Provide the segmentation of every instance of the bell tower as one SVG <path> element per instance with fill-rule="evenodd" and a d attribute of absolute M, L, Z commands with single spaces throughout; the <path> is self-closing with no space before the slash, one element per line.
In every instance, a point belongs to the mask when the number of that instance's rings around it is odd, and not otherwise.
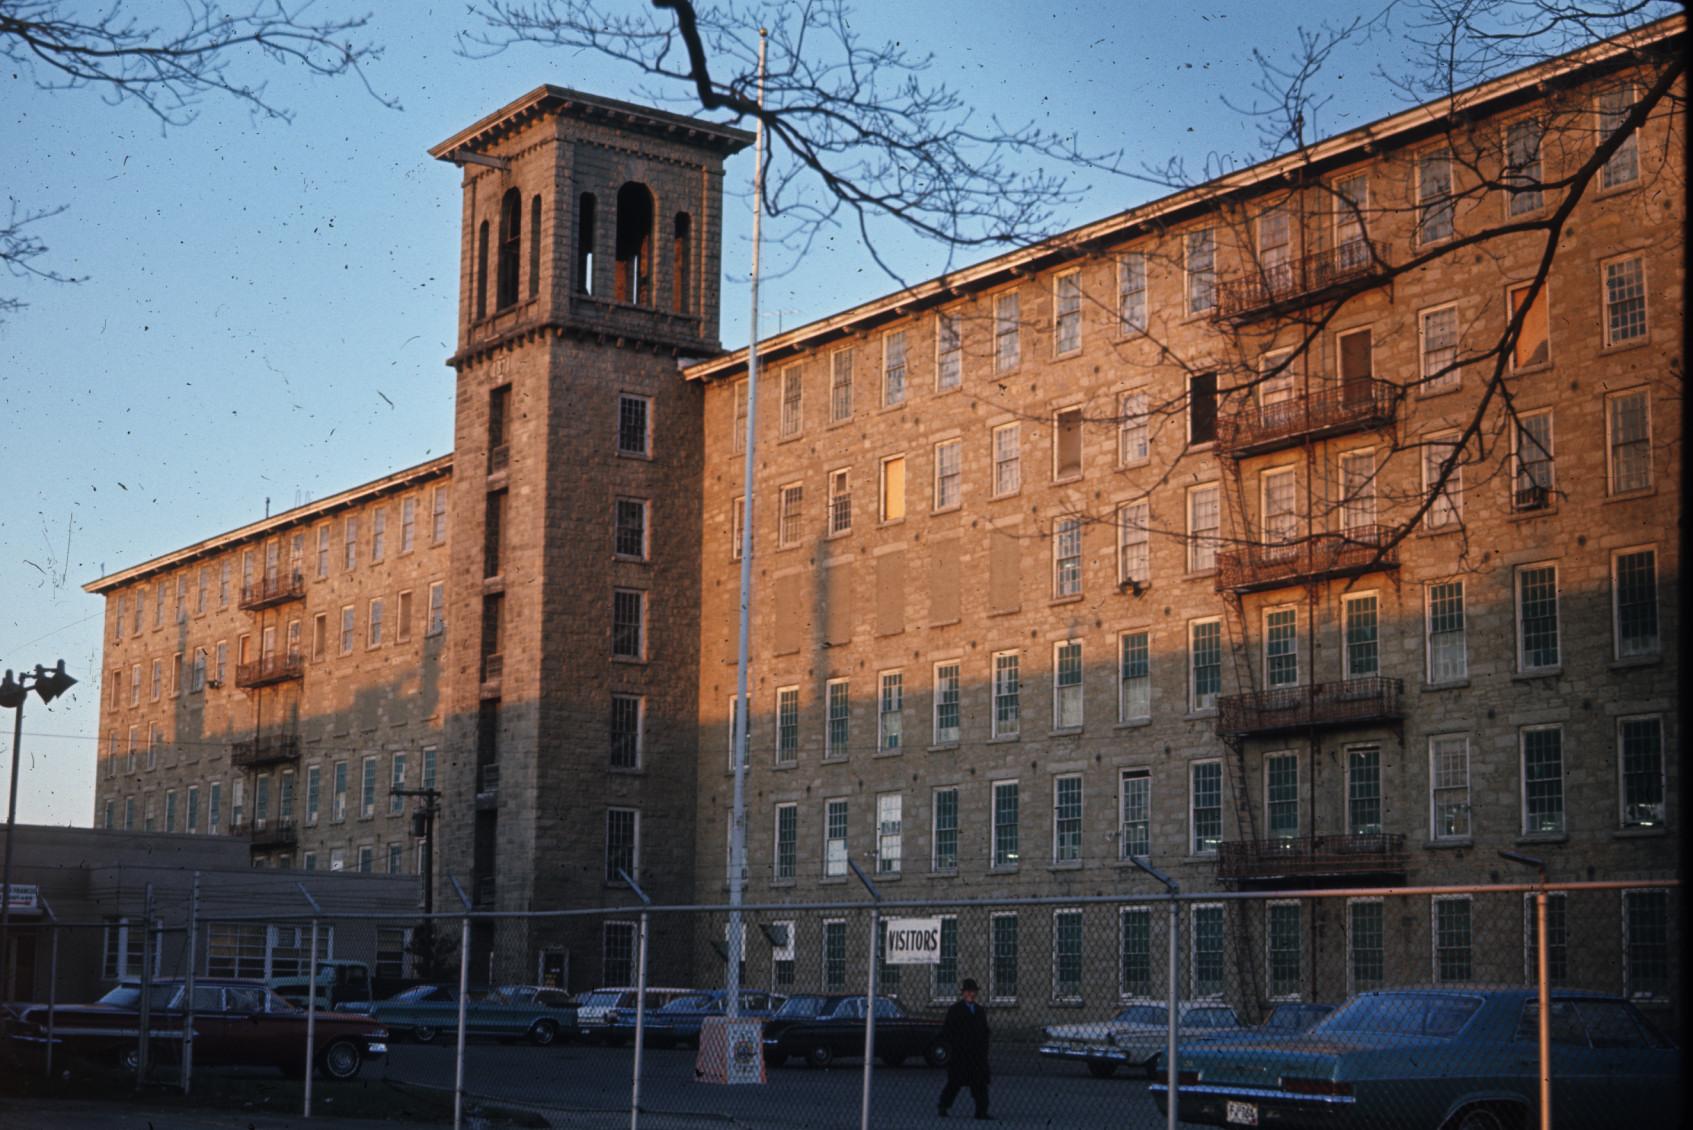
<path fill-rule="evenodd" d="M 678 376 L 678 360 L 717 353 L 723 161 L 753 141 L 747 132 L 548 85 L 536 89 L 429 150 L 464 170 L 457 348 L 448 362 L 457 371 L 450 575 L 445 578 L 447 628 L 438 906 L 454 904 L 445 877 L 458 878 L 479 908 L 515 910 L 628 904 L 617 870 L 628 869 L 659 902 L 690 900 L 696 763 L 701 445 L 701 390 Z M 566 971 L 570 987 L 617 982 L 632 972 L 633 923 L 597 918 L 511 923 L 477 939 L 474 958 L 499 978 L 532 979 L 536 967 Z M 685 948 L 654 933 L 655 971 Z"/>

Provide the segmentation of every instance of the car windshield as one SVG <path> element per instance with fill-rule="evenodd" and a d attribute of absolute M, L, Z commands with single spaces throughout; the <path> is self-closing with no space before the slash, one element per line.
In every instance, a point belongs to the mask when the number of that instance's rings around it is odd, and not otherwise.
<path fill-rule="evenodd" d="M 618 991 L 597 991 L 589 994 L 583 1002 L 584 1007 L 596 1007 L 607 1008 L 615 1006 L 619 1003 L 624 994 Z"/>
<path fill-rule="evenodd" d="M 1278 1005 L 1265 1021 L 1265 1028 L 1287 1031 L 1297 1031 L 1303 1029 L 1325 1014 L 1326 1010 L 1301 1005 Z"/>
<path fill-rule="evenodd" d="M 1120 1011 L 1115 1018 L 1116 1023 L 1167 1026 L 1167 1008 L 1147 1005 L 1129 1006 Z"/>
<path fill-rule="evenodd" d="M 822 998 L 806 996 L 788 998 L 776 1013 L 776 1018 L 807 1018 L 817 1016 L 824 1002 Z"/>
<path fill-rule="evenodd" d="M 1189 1011 L 1182 1019 L 1183 1026 L 1198 1028 L 1224 1028 L 1236 1026 L 1237 1022 L 1232 1010 L 1225 1008 L 1206 1008 Z"/>
<path fill-rule="evenodd" d="M 710 1008 L 713 1002 L 713 998 L 706 994 L 693 994 L 680 997 L 664 1005 L 660 1011 L 667 1012 L 679 1012 L 704 1010 Z"/>
<path fill-rule="evenodd" d="M 445 991 L 436 986 L 424 985 L 419 985 L 401 991 L 388 999 L 394 1001 L 416 1002 L 431 999 L 438 991 L 445 995 Z"/>
<path fill-rule="evenodd" d="M 1356 998 L 1337 1010 L 1318 1026 L 1317 1030 L 1326 1034 L 1349 1032 L 1450 1037 L 1460 1031 L 1481 1005 L 1480 997 L 1426 994 L 1373 994 Z"/>
<path fill-rule="evenodd" d="M 134 984 L 120 984 L 101 996 L 96 1003 L 113 1007 L 139 1010 L 141 999 L 141 986 Z M 177 990 L 178 986 L 173 984 L 156 984 L 151 987 L 151 1008 L 166 1009 Z"/>

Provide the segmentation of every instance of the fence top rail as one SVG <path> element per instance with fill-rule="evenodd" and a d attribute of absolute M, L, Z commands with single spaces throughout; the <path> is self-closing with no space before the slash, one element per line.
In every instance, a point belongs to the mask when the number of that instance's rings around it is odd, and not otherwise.
<path fill-rule="evenodd" d="M 1680 878 L 1551 882 L 1534 882 L 1337 888 L 1183 892 L 1174 896 L 1174 901 L 1187 903 L 1376 897 L 1407 898 L 1454 894 L 1503 894 L 1611 891 L 1680 888 Z M 538 911 L 364 912 L 281 910 L 275 912 L 215 913 L 200 916 L 206 924 L 308 922 L 314 919 L 344 922 L 364 921 L 397 923 L 521 920 L 606 917 L 610 915 L 731 913 L 728 904 L 678 904 L 645 906 L 633 901 L 630 905 Z M 1046 896 L 1015 898 L 923 898 L 841 901 L 746 903 L 739 908 L 743 914 L 779 914 L 801 912 L 850 912 L 878 909 L 885 915 L 893 911 L 951 909 L 1003 909 L 1097 905 L 1161 904 L 1172 901 L 1172 895 L 1156 891 L 1104 895 Z"/>

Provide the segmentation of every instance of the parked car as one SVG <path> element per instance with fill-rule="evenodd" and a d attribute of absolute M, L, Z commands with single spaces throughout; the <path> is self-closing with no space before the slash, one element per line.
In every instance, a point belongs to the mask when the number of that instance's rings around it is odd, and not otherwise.
<path fill-rule="evenodd" d="M 192 987 L 195 1066 L 275 1066 L 288 1075 L 303 1075 L 308 1015 L 259 981 L 201 977 Z M 71 1055 L 113 1062 L 133 1071 L 138 1064 L 142 987 L 140 982 L 124 981 L 93 1003 L 52 1007 L 53 1044 Z M 339 1080 L 356 1076 L 365 1060 L 387 1054 L 388 1031 L 381 1023 L 363 1015 L 321 1011 L 315 1017 L 315 1066 L 320 1073 Z M 181 980 L 160 980 L 151 984 L 149 1003 L 149 1055 L 157 1063 L 180 1061 L 189 992 Z M 49 1006 L 32 1005 L 21 1008 L 13 1038 L 23 1043 L 46 1047 Z"/>
<path fill-rule="evenodd" d="M 594 989 L 579 1000 L 577 1015 L 580 1031 L 584 1039 L 611 1045 L 623 1043 L 632 1038 L 637 989 L 625 986 Z M 696 989 L 649 986 L 646 990 L 647 1020 L 663 1006 L 678 998 L 698 993 Z"/>
<path fill-rule="evenodd" d="M 792 1057 L 799 1057 L 812 1067 L 827 1067 L 839 1058 L 862 1057 L 866 1013 L 864 996 L 802 994 L 788 998 L 764 1026 L 764 1052 L 767 1065 L 779 1066 Z M 875 1008 L 875 1055 L 883 1064 L 895 1068 L 909 1058 L 920 1057 L 931 1067 L 945 1067 L 950 1051 L 941 1039 L 941 1019 L 912 1016 L 894 999 L 878 996 Z"/>
<path fill-rule="evenodd" d="M 527 987 L 475 988 L 465 995 L 465 1034 L 506 1038 L 526 1038 L 532 1043 L 543 1047 L 577 1034 L 576 1014 L 565 995 L 557 990 Z M 371 1005 L 371 1015 L 396 1031 L 408 1033 L 415 1042 L 432 1043 L 444 1033 L 457 1032 L 460 999 L 456 985 L 418 985 Z"/>
<path fill-rule="evenodd" d="M 1382 1130 L 1488 1130 L 1535 1125 L 1538 1117 L 1538 1003 L 1534 989 L 1407 988 L 1363 993 L 1352 998 L 1307 1033 L 1266 1035 L 1179 1048 L 1178 1113 L 1183 1122 L 1226 1126 L 1328 1127 L 1343 1124 Z M 1596 993 L 1557 990 L 1550 999 L 1552 1107 L 1558 1126 L 1651 1127 L 1680 1125 L 1680 1056 L 1629 1001 Z M 1167 1110 L 1166 1088 L 1156 1083 L 1150 1089 L 1161 1111 Z"/>
<path fill-rule="evenodd" d="M 1329 1004 L 1297 1002 L 1286 1002 L 1275 1005 L 1257 1029 L 1262 1033 L 1290 1033 L 1307 1031 L 1334 1011 L 1335 1006 Z"/>
<path fill-rule="evenodd" d="M 367 1013 L 374 1000 L 372 981 L 369 968 L 364 962 L 322 959 L 318 962 L 315 980 L 306 976 L 272 977 L 267 982 L 276 992 L 291 1003 L 304 1008 L 315 987 L 318 1008 Z"/>
<path fill-rule="evenodd" d="M 1046 1027 L 1038 1051 L 1043 1056 L 1084 1062 L 1090 1074 L 1099 1078 L 1110 1077 L 1121 1066 L 1138 1067 L 1151 1074 L 1156 1072 L 1167 1047 L 1169 1017 L 1166 1004 L 1143 1003 L 1127 1005 L 1108 1020 Z M 1223 1004 L 1193 1002 L 1179 1005 L 1178 1040 L 1216 1039 L 1244 1034 L 1252 1029 L 1243 1026 L 1232 1008 Z"/>
<path fill-rule="evenodd" d="M 698 1044 L 703 1024 L 707 1018 L 725 1016 L 728 993 L 723 990 L 710 990 L 678 996 L 644 1018 L 644 1031 L 647 1041 L 663 1045 Z M 744 1017 L 769 1020 L 784 998 L 763 991 L 747 990 L 741 992 L 739 1014 Z M 633 1009 L 613 1011 L 612 1032 L 626 1039 L 633 1039 L 634 1019 Z"/>

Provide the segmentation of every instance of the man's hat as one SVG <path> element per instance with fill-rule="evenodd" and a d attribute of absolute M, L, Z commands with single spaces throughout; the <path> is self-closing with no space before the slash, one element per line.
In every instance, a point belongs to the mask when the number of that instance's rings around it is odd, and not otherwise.
<path fill-rule="evenodd" d="M 961 982 L 960 989 L 961 992 L 974 992 L 979 991 L 979 987 L 976 981 L 967 977 Z"/>

